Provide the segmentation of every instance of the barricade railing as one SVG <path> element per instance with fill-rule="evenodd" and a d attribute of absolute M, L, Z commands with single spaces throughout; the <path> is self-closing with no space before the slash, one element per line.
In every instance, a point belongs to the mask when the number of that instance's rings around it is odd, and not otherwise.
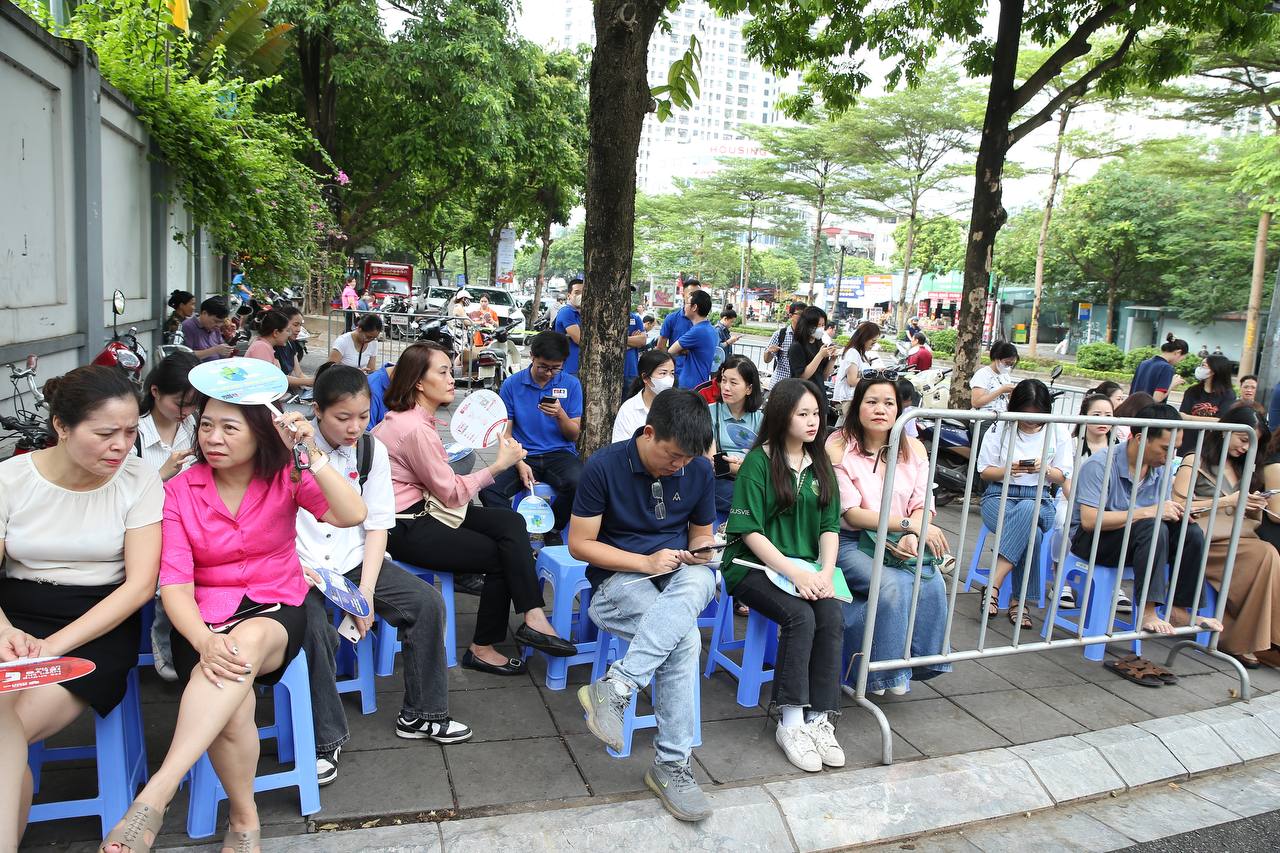
<path fill-rule="evenodd" d="M 890 502 L 881 501 L 861 646 L 849 666 L 857 665 L 856 701 L 874 715 L 882 734 L 882 763 L 892 764 L 892 733 L 887 717 L 866 695 L 869 673 L 1092 645 L 1164 638 L 1175 638 L 1164 666 L 1170 666 L 1181 651 L 1191 647 L 1233 665 L 1240 679 L 1240 699 L 1249 700 L 1249 676 L 1238 659 L 1218 651 L 1219 632 L 1212 630 L 1208 644 L 1197 643 L 1193 635 L 1206 633 L 1199 614 L 1210 554 L 1210 536 L 1193 523 L 1192 501 L 1202 504 L 1209 498 L 1194 496 L 1204 448 L 1210 446 L 1206 478 L 1215 480 L 1211 505 L 1195 511 L 1211 533 L 1223 502 L 1232 434 L 1246 433 L 1248 444 L 1236 481 L 1243 491 L 1230 516 L 1231 527 L 1213 619 L 1223 621 L 1258 444 L 1256 432 L 1247 425 L 1200 421 L 1151 421 L 1111 417 L 912 409 L 900 416 L 889 434 L 883 494 L 892 495 L 908 421 L 933 429 L 928 451 L 928 484 L 936 480 L 942 419 L 968 422 L 974 435 L 983 424 L 991 427 L 983 440 L 1003 442 L 991 481 L 982 481 L 977 443 L 971 449 L 959 524 L 959 539 L 950 552 L 962 559 L 969 543 L 974 495 L 999 500 L 994 531 L 988 525 L 993 556 L 984 586 L 977 638 L 971 649 L 954 647 L 955 612 L 964 572 L 977 565 L 980 553 L 970 565 L 960 558 L 950 575 L 939 574 L 946 588 L 946 612 L 942 648 L 913 652 L 922 587 L 929 527 L 939 521 L 926 510 L 914 567 L 904 643 L 901 659 L 871 659 L 883 572 L 900 570 L 884 566 L 887 537 L 896 530 L 890 524 Z M 1011 639 L 988 631 L 991 604 L 999 594 L 994 572 L 1010 501 L 1026 499 L 1025 486 L 1011 499 L 1011 476 L 1015 474 L 1015 438 L 1021 426 L 1038 425 L 1043 435 L 1034 486 L 1035 521 L 1030 525 L 1020 580 L 1009 597 L 1029 616 L 1030 579 L 1039 567 L 1034 562 L 1042 501 L 1055 491 L 1049 468 L 1066 461 L 1063 445 L 1070 449 L 1071 469 L 1067 502 L 1069 524 L 1051 555 L 1054 580 L 1044 616 L 1044 638 L 1024 639 L 1021 618 L 1013 620 Z M 1104 527 L 1110 532 L 1107 551 L 1119 555 L 1112 595 L 1103 633 L 1085 636 L 1085 597 L 1092 595 Z M 1087 456 L 1086 429 L 1098 425 L 1109 425 L 1103 468 L 1098 510 L 1080 504 L 1077 484 Z M 1180 576 L 1189 571 L 1197 573 L 1187 624 L 1164 634 L 1143 628 L 1147 603 L 1167 602 L 1164 617 L 1171 620 Z M 1084 571 L 1074 636 L 1055 636 L 1060 591 L 1065 581 L 1067 553 L 1073 554 L 1074 571 Z M 1145 551 L 1135 542 L 1142 582 L 1135 582 L 1130 626 L 1115 626 L 1127 560 L 1135 533 L 1152 541 Z M 1194 435 L 1195 469 L 1185 496 L 1175 496 L 1173 484 L 1179 462 L 1175 432 Z M 1123 519 L 1105 511 L 1115 466 L 1129 467 L 1116 481 L 1130 490 L 1126 498 L 1111 503 L 1124 506 Z M 1156 566 L 1157 543 L 1164 533 L 1168 563 Z M 1182 565 L 1187 548 L 1202 547 L 1196 565 Z M 1116 442 L 1117 425 L 1131 430 L 1128 442 Z M 1148 470 L 1147 477 L 1133 476 L 1131 453 L 1136 457 L 1138 474 Z M 1113 542 L 1115 530 L 1122 531 L 1118 550 Z M 1140 525 L 1151 524 L 1149 532 L 1135 528 L 1135 518 Z M 1043 533 L 1040 547 L 1048 547 L 1050 536 Z M 1155 510 L 1146 510 L 1153 489 Z"/>
<path fill-rule="evenodd" d="M 383 319 L 383 330 L 381 338 L 375 345 L 377 349 L 376 360 L 378 364 L 396 362 L 407 347 L 423 338 L 420 324 L 438 320 L 445 316 L 438 312 L 391 312 L 378 310 L 350 312 L 355 320 L 367 314 L 373 314 Z M 339 309 L 330 311 L 326 317 L 326 333 L 322 342 L 317 335 L 311 339 L 319 346 L 323 346 L 326 356 L 332 347 L 335 340 L 347 331 L 348 312 Z M 449 318 L 450 331 L 455 335 L 455 339 L 464 339 L 469 348 L 473 343 L 471 337 L 475 330 L 475 324 L 460 318 Z"/>

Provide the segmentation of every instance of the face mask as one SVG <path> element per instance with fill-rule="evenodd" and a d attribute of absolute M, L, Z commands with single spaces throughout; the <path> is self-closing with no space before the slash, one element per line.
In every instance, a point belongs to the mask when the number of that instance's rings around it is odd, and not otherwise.
<path fill-rule="evenodd" d="M 576 294 L 571 296 L 569 300 L 569 304 L 573 307 L 577 308 L 581 306 L 582 298 L 581 294 Z"/>
<path fill-rule="evenodd" d="M 812 339 L 816 341 L 821 340 L 823 336 L 823 330 L 819 328 L 815 328 L 811 334 Z"/>
<path fill-rule="evenodd" d="M 1006 363 L 1000 363 L 997 368 L 999 373 L 1003 375 L 1006 375 L 1012 372 L 1012 367 Z"/>
<path fill-rule="evenodd" d="M 666 390 L 670 389 L 674 386 L 675 378 L 669 375 L 661 377 L 651 377 L 651 384 L 655 394 L 661 393 Z"/>
<path fill-rule="evenodd" d="M 1210 377 L 1212 371 L 1206 366 L 1202 365 L 1197 367 L 1194 374 L 1196 379 L 1200 381 L 1203 381 Z"/>

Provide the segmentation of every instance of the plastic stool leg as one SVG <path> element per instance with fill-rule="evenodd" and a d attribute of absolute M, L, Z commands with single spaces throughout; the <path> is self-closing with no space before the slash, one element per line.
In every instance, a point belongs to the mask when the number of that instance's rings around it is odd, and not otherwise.
<path fill-rule="evenodd" d="M 189 773 L 189 802 L 187 822 L 187 834 L 194 839 L 209 837 L 215 833 L 220 784 L 207 754 L 203 754 Z"/>
<path fill-rule="evenodd" d="M 276 687 L 276 692 L 283 690 L 289 694 L 290 725 L 292 736 L 291 747 L 295 757 L 294 772 L 299 793 L 301 815 L 309 815 L 318 812 L 321 807 L 317 774 L 316 775 L 314 728 L 310 698 L 310 688 L 305 653 L 300 651 L 297 657 L 290 665 L 281 681 Z"/>
<path fill-rule="evenodd" d="M 457 624 L 455 600 L 454 577 L 451 573 L 442 572 L 439 576 L 442 596 L 444 600 L 446 611 L 445 638 L 446 662 L 448 667 L 457 667 Z"/>
<path fill-rule="evenodd" d="M 375 676 L 384 677 L 392 675 L 394 671 L 395 659 L 399 644 L 398 639 L 398 632 L 395 626 L 383 620 L 379 620 L 375 633 Z"/>
<path fill-rule="evenodd" d="M 737 694 L 737 703 L 745 707 L 753 707 L 759 704 L 762 687 L 766 680 L 764 676 L 764 664 L 770 626 L 776 631 L 776 626 L 753 610 L 748 621 Z"/>
<path fill-rule="evenodd" d="M 1081 617 L 1084 621 L 1084 636 L 1091 637 L 1107 634 L 1113 627 L 1106 623 L 1118 578 L 1115 571 L 1107 567 L 1095 566 L 1092 589 L 1084 591 L 1088 601 L 1083 608 Z M 1097 643 L 1084 647 L 1084 658 L 1100 662 L 1105 656 L 1105 643 Z"/>

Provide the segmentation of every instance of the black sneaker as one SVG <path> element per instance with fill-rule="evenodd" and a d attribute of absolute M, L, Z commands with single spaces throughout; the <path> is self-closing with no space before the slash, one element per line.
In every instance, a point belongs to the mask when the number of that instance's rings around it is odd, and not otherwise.
<path fill-rule="evenodd" d="M 330 752 L 317 754 L 316 762 L 317 778 L 319 786 L 327 786 L 337 779 L 338 771 L 338 763 L 341 747 L 337 747 Z"/>
<path fill-rule="evenodd" d="M 430 721 L 418 718 L 408 718 L 399 714 L 396 725 L 396 733 L 398 737 L 409 739 L 429 739 L 441 744 L 453 744 L 469 740 L 473 734 L 472 730 L 461 722 L 448 718 L 442 721 Z"/>
<path fill-rule="evenodd" d="M 465 573 L 465 574 L 454 574 L 454 585 L 455 593 L 465 594 L 477 596 L 481 596 L 484 585 L 484 576 L 479 574 Z"/>

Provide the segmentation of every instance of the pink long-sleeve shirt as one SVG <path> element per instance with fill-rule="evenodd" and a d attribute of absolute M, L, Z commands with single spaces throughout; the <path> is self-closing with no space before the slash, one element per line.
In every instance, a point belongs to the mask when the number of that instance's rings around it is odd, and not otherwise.
<path fill-rule="evenodd" d="M 424 492 L 429 493 L 448 507 L 460 507 L 469 502 L 480 490 L 493 483 L 494 479 L 487 467 L 467 475 L 458 475 L 450 467 L 437 427 L 442 423 L 419 405 L 410 410 L 402 412 L 389 411 L 382 422 L 371 431 L 388 449 L 397 512 L 402 512 L 424 499 Z"/>
<path fill-rule="evenodd" d="M 217 490 L 210 466 L 198 463 L 166 482 L 160 584 L 167 585 L 193 583 L 196 602 L 206 623 L 222 622 L 233 615 L 245 595 L 257 603 L 301 605 L 308 591 L 297 554 L 295 525 L 299 507 L 320 519 L 330 507 L 310 472 L 303 471 L 300 482 L 292 483 L 289 466 L 268 480 L 256 477 L 251 482 L 235 515 L 229 512 Z"/>
<path fill-rule="evenodd" d="M 865 455 L 855 446 L 845 447 L 840 434 L 835 434 L 828 441 L 827 448 L 833 462 L 840 493 L 841 527 L 847 530 L 853 529 L 843 517 L 843 513 L 852 507 L 879 511 L 884 499 L 885 459 Z M 898 460 L 890 502 L 890 515 L 907 517 L 924 507 L 928 488 L 928 460 L 916 447 L 910 447 L 907 458 Z"/>

